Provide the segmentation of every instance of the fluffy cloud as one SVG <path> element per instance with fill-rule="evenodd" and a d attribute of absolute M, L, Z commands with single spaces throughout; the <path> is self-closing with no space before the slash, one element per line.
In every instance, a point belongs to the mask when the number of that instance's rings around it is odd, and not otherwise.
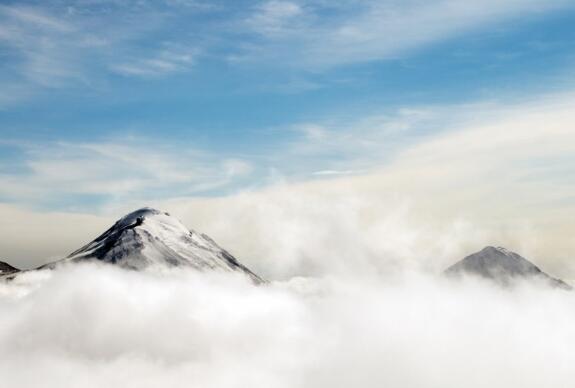
<path fill-rule="evenodd" d="M 575 359 L 569 346 L 575 339 L 575 319 L 572 293 L 523 285 L 513 290 L 503 290 L 475 281 L 454 284 L 441 279 L 412 274 L 399 277 L 296 279 L 257 287 L 240 278 L 182 272 L 154 274 L 88 266 L 80 266 L 46 274 L 30 274 L 12 283 L 0 285 L 0 354 L 3 383 L 11 387 L 155 387 L 159 386 L 184 387 L 195 385 L 205 387 L 347 387 L 351 386 L 470 387 L 515 387 L 568 386 L 573 378 L 572 366 Z"/>

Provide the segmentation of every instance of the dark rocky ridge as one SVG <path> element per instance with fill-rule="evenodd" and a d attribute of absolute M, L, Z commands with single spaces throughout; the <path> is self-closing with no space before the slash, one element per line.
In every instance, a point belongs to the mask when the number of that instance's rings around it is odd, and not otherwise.
<path fill-rule="evenodd" d="M 0 275 L 4 275 L 11 274 L 18 272 L 21 270 L 5 262 L 0 261 Z"/>

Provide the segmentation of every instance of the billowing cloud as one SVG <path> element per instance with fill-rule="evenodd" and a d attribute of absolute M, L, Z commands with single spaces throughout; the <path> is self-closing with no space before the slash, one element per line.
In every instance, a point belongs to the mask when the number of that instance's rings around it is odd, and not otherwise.
<path fill-rule="evenodd" d="M 189 387 L 295 387 L 406 386 L 415 387 L 514 387 L 569 386 L 573 378 L 572 367 L 575 357 L 569 346 L 575 339 L 575 318 L 572 293 L 525 284 L 513 290 L 499 289 L 477 281 L 450 283 L 443 279 L 417 275 L 305 279 L 299 278 L 257 287 L 240 278 L 182 272 L 146 273 L 88 266 L 80 266 L 46 274 L 30 274 L 12 283 L 0 285 L 0 371 L 4 385 L 17 388 L 41 387 Z"/>

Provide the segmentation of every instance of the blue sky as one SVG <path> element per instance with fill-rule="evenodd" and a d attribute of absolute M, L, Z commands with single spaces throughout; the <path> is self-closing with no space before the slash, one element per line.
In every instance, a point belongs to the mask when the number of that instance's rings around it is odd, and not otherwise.
<path fill-rule="evenodd" d="M 385 165 L 406 148 L 427 141 L 478 114 L 495 115 L 500 107 L 528 103 L 538 96 L 571 91 L 575 46 L 575 3 L 571 1 L 508 0 L 472 2 L 438 1 L 338 1 L 311 0 L 291 1 L 201 1 L 57 0 L 53 1 L 3 1 L 0 6 L 0 134 L 1 201 L 37 209 L 92 211 L 127 199 L 154 200 L 190 196 L 221 196 L 264 187 L 280 181 L 304 181 L 362 174 Z"/>

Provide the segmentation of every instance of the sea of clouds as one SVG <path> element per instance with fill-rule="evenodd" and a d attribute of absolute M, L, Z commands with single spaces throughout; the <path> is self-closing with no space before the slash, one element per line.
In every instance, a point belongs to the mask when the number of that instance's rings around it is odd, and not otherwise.
<path fill-rule="evenodd" d="M 371 274 L 329 275 L 310 278 L 293 278 L 257 286 L 240 276 L 179 270 L 139 272 L 86 264 L 50 271 L 30 272 L 0 286 L 0 387 L 139 387 L 263 387 L 267 388 L 322 387 L 439 387 L 443 388 L 506 387 L 569 387 L 575 380 L 575 293 L 526 283 L 510 288 L 501 288 L 477 279 L 459 281 L 413 271 L 394 271 L 393 275 Z"/>

